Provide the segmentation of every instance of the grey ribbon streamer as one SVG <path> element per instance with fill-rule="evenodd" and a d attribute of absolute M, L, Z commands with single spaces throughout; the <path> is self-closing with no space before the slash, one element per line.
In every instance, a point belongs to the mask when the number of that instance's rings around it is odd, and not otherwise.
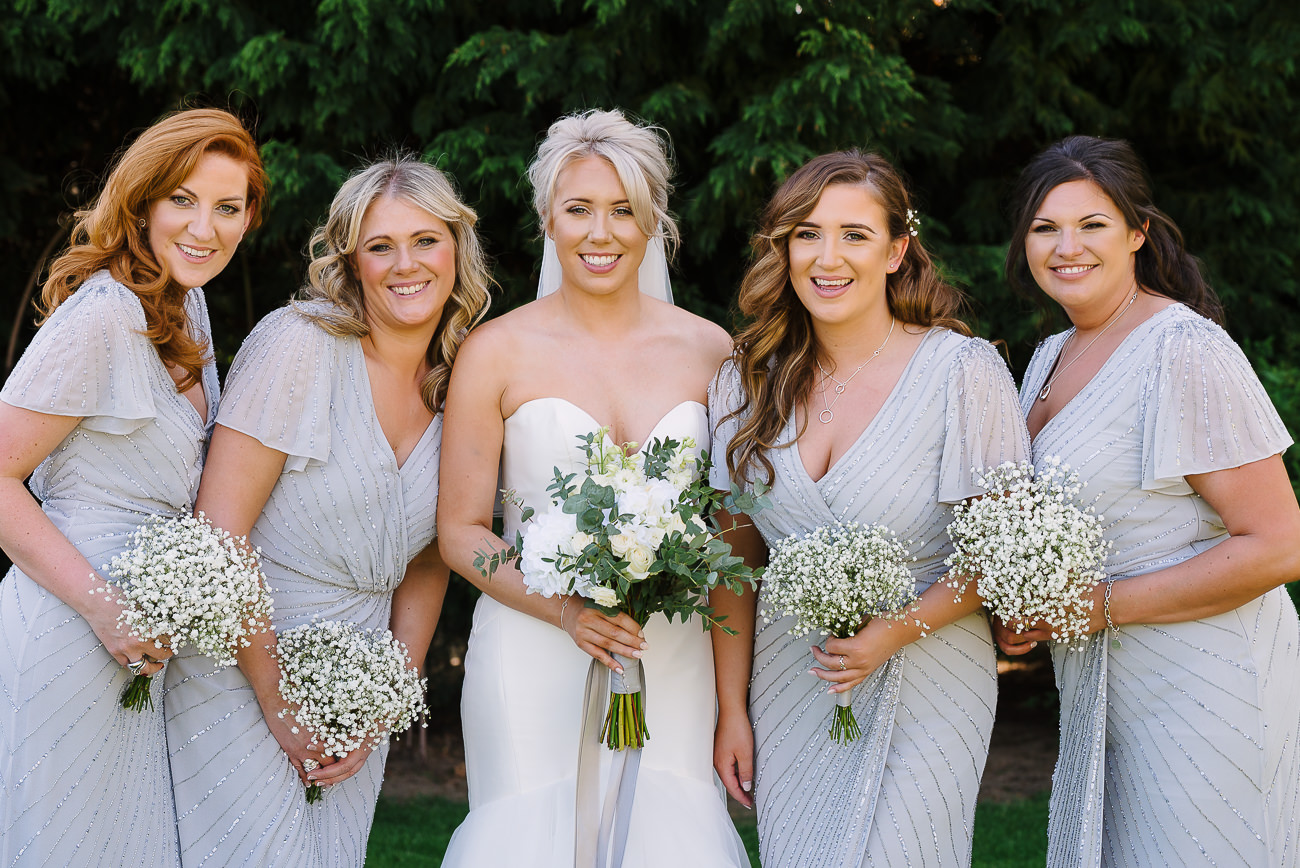
<path fill-rule="evenodd" d="M 1103 630 L 1087 637 L 1082 648 L 1071 648 L 1060 642 L 1052 647 L 1053 660 L 1061 697 L 1060 751 L 1053 777 L 1049 813 L 1047 868 L 1100 868 L 1102 846 L 1107 696 L 1106 679 L 1110 630 Z"/>
<path fill-rule="evenodd" d="M 621 677 L 593 658 L 590 665 L 583 700 L 584 711 L 580 735 L 575 812 L 575 868 L 622 868 L 642 750 L 638 749 L 615 751 L 611 761 L 605 799 L 602 806 L 599 795 L 600 752 L 603 748 L 599 735 L 603 720 L 607 692 L 626 694 L 643 691 L 641 661 L 613 654 L 624 671 Z"/>

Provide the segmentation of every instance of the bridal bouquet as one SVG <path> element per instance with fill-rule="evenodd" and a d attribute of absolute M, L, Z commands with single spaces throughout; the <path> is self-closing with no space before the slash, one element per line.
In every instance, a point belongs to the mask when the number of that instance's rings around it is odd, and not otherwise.
<path fill-rule="evenodd" d="M 526 524 L 511 548 L 503 552 L 480 552 L 475 564 L 487 578 L 504 562 L 517 562 L 529 592 L 547 596 L 577 593 L 609 616 L 624 611 L 641 627 L 658 611 L 685 619 L 699 613 L 706 627 L 717 622 L 708 605 L 708 592 L 719 585 L 739 593 L 745 584 L 753 585 L 757 573 L 743 563 L 704 518 L 723 505 L 748 512 L 757 507 L 758 497 L 735 493 L 726 496 L 707 485 L 708 459 L 691 438 L 655 440 L 638 453 L 634 445 L 614 446 L 603 429 L 579 437 L 587 462 L 585 474 L 565 474 L 556 468 L 549 508 L 539 514 L 520 502 Z M 641 661 L 615 655 L 625 672 L 614 675 L 601 740 L 612 750 L 643 747 L 648 734 L 640 685 Z"/>
<path fill-rule="evenodd" d="M 881 525 L 835 524 L 819 527 L 802 536 L 792 535 L 773 546 L 763 577 L 763 616 L 769 623 L 782 616 L 793 616 L 795 620 L 790 635 L 804 635 L 815 632 L 844 639 L 856 634 L 867 620 L 876 616 L 901 621 L 916 609 L 915 583 L 908 564 L 916 560 L 891 531 Z M 842 744 L 857 739 L 862 734 L 851 708 L 851 690 L 838 693 L 829 735 Z"/>
<path fill-rule="evenodd" d="M 412 666 L 406 646 L 387 630 L 367 630 L 345 621 L 323 620 L 296 627 L 279 634 L 277 655 L 281 666 L 280 696 L 297 710 L 282 709 L 280 719 L 289 714 L 309 730 L 324 753 L 340 757 L 369 743 L 373 748 L 383 742 L 391 732 L 401 732 L 428 711 L 425 701 L 426 682 Z M 307 787 L 307 802 L 314 803 L 323 796 L 322 788 L 316 783 Z"/>
<path fill-rule="evenodd" d="M 222 666 L 234 665 L 237 649 L 249 646 L 249 635 L 269 628 L 273 605 L 258 565 L 257 553 L 248 547 L 243 537 L 236 538 L 216 528 L 201 513 L 170 518 L 153 517 L 131 534 L 131 547 L 103 567 L 114 596 L 124 607 L 118 622 L 143 641 L 153 640 L 155 647 L 190 645 Z M 153 708 L 148 676 L 137 673 L 122 696 L 122 706 L 138 711 Z"/>
<path fill-rule="evenodd" d="M 1108 544 L 1102 538 L 1102 517 L 1077 504 L 1082 487 L 1076 474 L 1054 457 L 1048 457 L 1036 470 L 1032 464 L 1007 462 L 983 473 L 980 483 L 989 493 L 980 499 L 954 507 L 955 517 L 947 529 L 955 549 L 945 562 L 951 568 L 949 584 L 963 594 L 972 581 L 994 615 L 1019 630 L 1042 619 L 1054 626 L 1053 638 L 1067 641 L 1086 634 L 1093 606 L 1092 591 L 1106 577 L 1103 568 Z"/>

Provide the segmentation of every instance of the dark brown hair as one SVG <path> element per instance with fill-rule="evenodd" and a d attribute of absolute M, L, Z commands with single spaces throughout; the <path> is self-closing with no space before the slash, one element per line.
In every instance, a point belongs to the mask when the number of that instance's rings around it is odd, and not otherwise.
<path fill-rule="evenodd" d="M 735 415 L 743 421 L 728 448 L 727 465 L 734 479 L 748 478 L 758 466 L 770 481 L 774 469 L 764 451 L 789 445 L 776 442 L 795 405 L 812 390 L 817 361 L 817 344 L 811 317 L 800 302 L 790 281 L 788 248 L 790 232 L 814 210 L 824 190 L 831 185 L 855 185 L 865 187 L 886 212 L 890 238 L 904 238 L 910 234 L 911 198 L 899 173 L 884 157 L 855 149 L 818 156 L 794 172 L 776 192 L 762 214 L 759 228 L 751 240 L 752 262 L 742 282 L 737 306 L 750 323 L 736 337 L 732 360 L 741 377 L 743 399 Z M 942 326 L 967 336 L 972 332 L 957 316 L 965 301 L 960 291 L 942 281 L 919 237 L 911 237 L 898 270 L 886 276 L 886 299 L 892 315 L 904 323 L 923 327 Z"/>
<path fill-rule="evenodd" d="M 1135 253 L 1135 273 L 1139 286 L 1183 303 L 1204 316 L 1222 325 L 1224 317 L 1222 305 L 1203 275 L 1200 262 L 1185 249 L 1183 237 L 1176 224 L 1153 204 L 1150 180 L 1141 161 L 1128 141 L 1073 135 L 1050 146 L 1033 159 L 1022 172 L 1013 198 L 1013 231 L 1005 262 L 1006 278 L 1014 289 L 1024 294 L 1039 295 L 1027 262 L 1025 240 L 1032 222 L 1048 193 L 1062 184 L 1083 180 L 1093 182 L 1117 206 L 1129 230 L 1141 229 L 1147 240 Z"/>

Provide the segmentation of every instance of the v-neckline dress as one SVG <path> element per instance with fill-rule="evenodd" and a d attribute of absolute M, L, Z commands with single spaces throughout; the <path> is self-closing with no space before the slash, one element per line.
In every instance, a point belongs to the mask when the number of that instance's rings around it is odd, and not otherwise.
<path fill-rule="evenodd" d="M 995 660 L 987 619 L 978 611 L 909 645 L 853 691 L 853 708 L 864 734 L 847 747 L 832 742 L 827 731 L 834 699 L 808 670 L 817 664 L 808 649 L 820 636 L 791 636 L 791 618 L 758 619 L 749 708 L 755 731 L 756 794 L 761 853 L 764 866 L 953 866 L 969 864 L 975 798 L 986 758 L 996 702 Z M 929 330 L 877 415 L 820 480 L 813 482 L 794 445 L 766 452 L 776 471 L 767 496 L 773 505 L 751 516 L 768 545 L 836 521 L 884 525 L 912 544 L 917 593 L 941 578 L 951 545 L 945 532 L 954 504 L 981 493 L 977 469 L 1028 458 L 1028 439 L 1009 372 L 991 344 L 942 329 Z M 711 402 L 715 487 L 729 488 L 724 456 L 740 422 L 725 417 L 740 405 L 740 378 L 729 363 L 719 378 Z M 796 430 L 794 418 L 788 420 L 779 443 L 790 444 Z"/>
<path fill-rule="evenodd" d="M 286 630 L 317 618 L 346 620 L 367 628 L 388 628 L 393 594 L 412 559 L 434 541 L 442 416 L 437 414 L 400 468 L 376 417 L 360 339 L 329 335 L 307 315 L 327 315 L 334 309 L 322 302 L 292 304 L 265 317 L 244 342 L 230 372 L 217 421 L 287 455 L 285 466 L 248 538 L 261 549 L 262 566 L 272 592 L 275 629 Z M 167 720 L 184 866 L 273 865 L 279 868 L 361 868 L 383 774 L 387 745 L 375 750 L 355 776 L 328 789 L 321 802 L 308 806 L 302 783 L 268 728 L 250 684 L 237 667 L 217 671 L 209 658 L 181 651 L 167 669 Z"/>

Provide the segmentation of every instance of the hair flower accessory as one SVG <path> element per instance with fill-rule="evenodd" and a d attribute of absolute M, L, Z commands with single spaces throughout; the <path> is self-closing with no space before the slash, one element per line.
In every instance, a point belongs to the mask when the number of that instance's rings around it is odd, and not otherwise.
<path fill-rule="evenodd" d="M 909 208 L 906 213 L 906 223 L 910 237 L 917 237 L 919 228 L 921 224 L 919 216 L 913 209 Z"/>

